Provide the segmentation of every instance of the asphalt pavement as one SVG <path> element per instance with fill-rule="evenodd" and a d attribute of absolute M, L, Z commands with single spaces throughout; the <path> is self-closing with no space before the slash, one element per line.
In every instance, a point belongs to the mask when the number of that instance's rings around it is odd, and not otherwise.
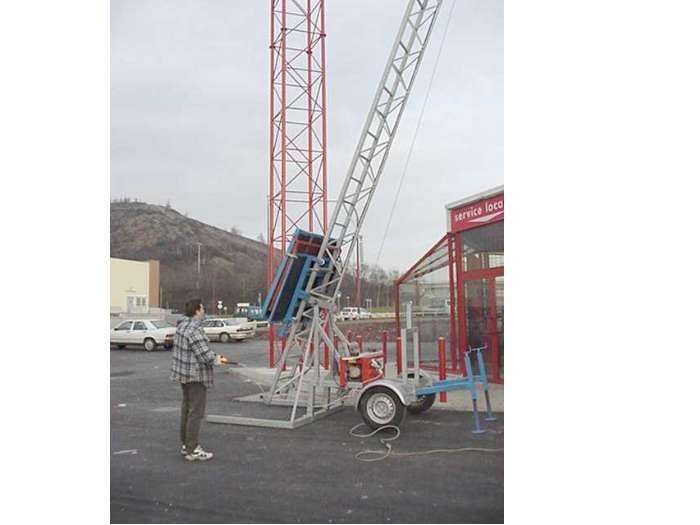
<path fill-rule="evenodd" d="M 503 453 L 461 452 L 408 456 L 391 456 L 381 461 L 368 463 L 357 460 L 355 454 L 365 449 L 384 450 L 377 436 L 361 440 L 348 435 L 349 429 L 362 421 L 351 407 L 294 431 L 202 423 L 201 444 L 216 455 L 206 463 L 188 463 L 179 455 L 179 407 L 181 394 L 178 385 L 169 381 L 170 351 L 111 350 L 111 523 L 498 523 L 503 521 Z M 396 453 L 414 452 L 461 447 L 503 448 L 503 414 L 497 414 L 499 421 L 485 424 L 489 432 L 476 436 L 472 432 L 471 414 L 462 411 L 434 410 L 405 418 L 400 438 L 392 443 Z M 258 387 L 223 367 L 215 371 L 215 387 L 209 392 L 208 413 L 224 414 L 233 410 L 232 398 L 258 392 Z M 214 351 L 249 367 L 266 365 L 266 340 L 225 344 L 212 343 Z"/>

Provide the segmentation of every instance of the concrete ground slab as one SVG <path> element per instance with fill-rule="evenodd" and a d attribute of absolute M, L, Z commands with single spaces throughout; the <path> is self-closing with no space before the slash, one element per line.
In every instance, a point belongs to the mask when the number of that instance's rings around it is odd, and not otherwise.
<path fill-rule="evenodd" d="M 191 464 L 179 455 L 179 387 L 168 379 L 170 352 L 111 351 L 111 523 L 498 523 L 503 521 L 503 452 L 460 452 L 419 456 L 397 456 L 373 463 L 359 462 L 354 455 L 366 449 L 383 449 L 376 436 L 364 439 L 352 438 L 347 432 L 361 421 L 351 407 L 294 431 L 203 423 L 201 444 L 216 454 L 211 462 Z M 503 449 L 503 414 L 498 414 L 499 421 L 483 425 L 492 432 L 473 436 L 471 417 L 460 410 L 431 410 L 421 415 L 406 417 L 400 438 L 392 443 L 396 451 L 413 452 L 439 448 L 473 447 Z M 254 394 L 259 388 L 222 369 L 215 370 L 215 386 L 208 394 L 208 413 L 230 412 L 235 397 Z M 261 350 L 246 343 L 215 346 L 214 350 L 230 358 L 250 352 L 252 363 Z"/>

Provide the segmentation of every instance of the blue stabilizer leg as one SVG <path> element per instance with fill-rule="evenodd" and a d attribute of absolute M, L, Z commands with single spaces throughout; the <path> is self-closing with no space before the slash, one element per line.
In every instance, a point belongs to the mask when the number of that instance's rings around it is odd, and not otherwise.
<path fill-rule="evenodd" d="M 469 357 L 468 353 L 465 357 L 465 363 L 468 376 L 473 408 L 474 428 L 471 433 L 480 434 L 485 432 L 480 425 L 478 408 L 477 403 L 477 394 L 476 383 L 472 368 L 470 355 Z"/>
<path fill-rule="evenodd" d="M 486 431 L 480 428 L 479 414 L 477 404 L 477 399 L 473 397 L 472 402 L 473 406 L 474 430 L 472 430 L 472 434 L 480 434 Z"/>
<path fill-rule="evenodd" d="M 492 413 L 488 383 L 486 368 L 480 348 L 477 351 L 477 361 L 479 370 L 479 374 L 482 381 L 487 411 L 487 417 L 484 419 L 487 421 L 496 421 L 497 419 Z"/>
<path fill-rule="evenodd" d="M 485 389 L 484 392 L 487 410 L 487 415 L 485 418 L 486 421 L 497 421 L 497 418 L 493 415 L 491 407 L 490 398 L 488 389 Z"/>

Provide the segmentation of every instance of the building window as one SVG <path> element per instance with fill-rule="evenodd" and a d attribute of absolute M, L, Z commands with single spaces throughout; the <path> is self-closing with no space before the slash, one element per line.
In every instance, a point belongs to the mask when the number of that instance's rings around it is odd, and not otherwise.
<path fill-rule="evenodd" d="M 499 254 L 490 253 L 488 256 L 488 268 L 504 267 L 504 257 L 503 253 Z"/>
<path fill-rule="evenodd" d="M 462 247 L 462 270 L 467 271 L 498 267 L 504 266 L 503 259 L 504 246 L 503 235 L 503 220 L 495 223 L 465 231 L 460 234 Z"/>
<path fill-rule="evenodd" d="M 146 296 L 135 296 L 131 295 L 127 297 L 127 312 L 146 312 L 147 308 Z"/>

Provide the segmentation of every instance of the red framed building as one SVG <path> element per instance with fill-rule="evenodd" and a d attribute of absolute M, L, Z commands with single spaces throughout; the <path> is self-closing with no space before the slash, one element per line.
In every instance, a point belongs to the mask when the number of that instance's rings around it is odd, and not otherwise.
<path fill-rule="evenodd" d="M 499 186 L 446 205 L 447 233 L 395 282 L 396 319 L 397 331 L 405 324 L 405 304 L 412 301 L 413 323 L 419 333 L 421 367 L 430 368 L 437 364 L 437 341 L 440 336 L 447 340 L 448 354 L 447 358 L 448 370 L 454 373 L 463 373 L 458 348 L 486 346 L 486 359 L 490 380 L 503 383 L 504 372 L 504 188 Z"/>

